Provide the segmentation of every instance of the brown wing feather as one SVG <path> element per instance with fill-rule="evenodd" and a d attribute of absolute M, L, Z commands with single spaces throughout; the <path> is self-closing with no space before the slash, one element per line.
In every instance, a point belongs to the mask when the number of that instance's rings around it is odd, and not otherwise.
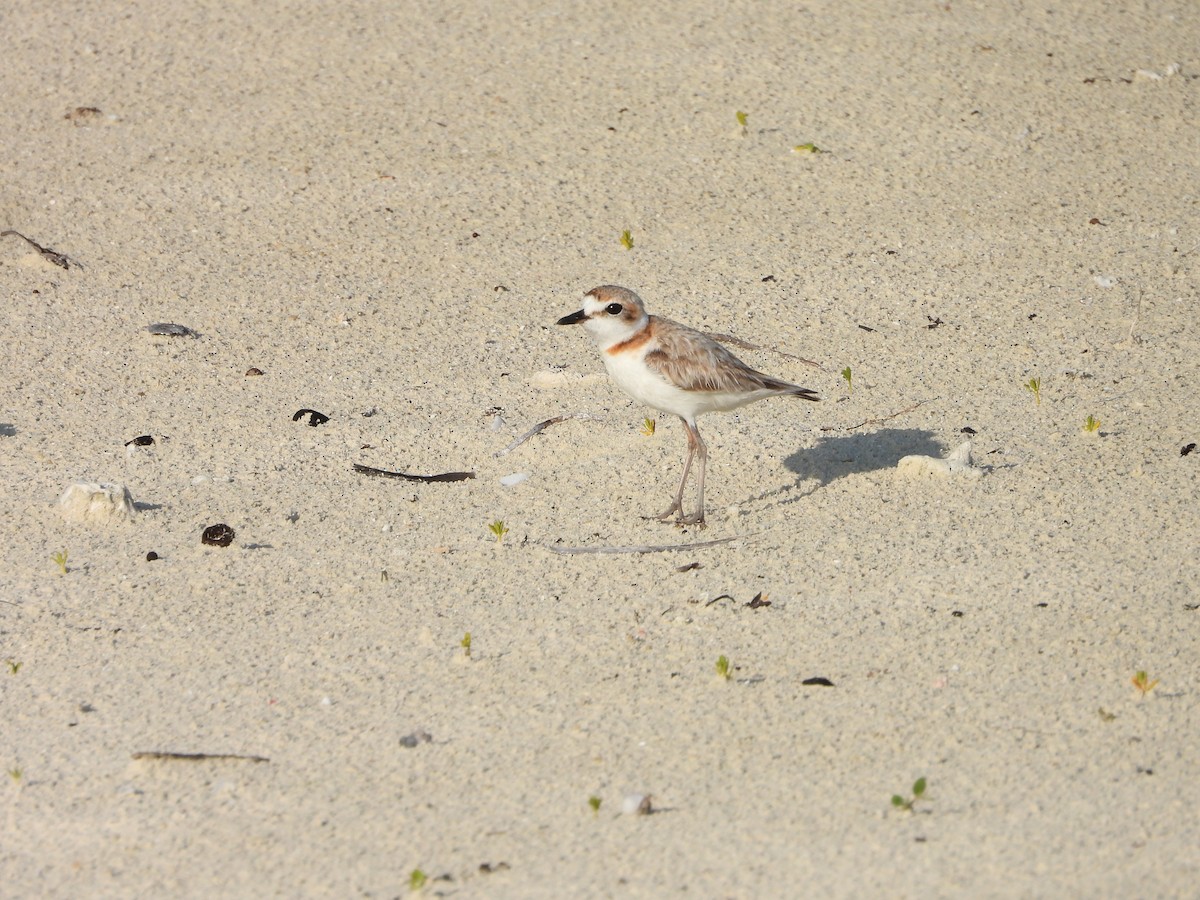
<path fill-rule="evenodd" d="M 755 370 L 740 360 L 722 345 L 701 332 L 673 321 L 651 315 L 650 322 L 659 347 L 646 353 L 645 362 L 650 368 L 685 390 L 712 392 L 743 392 L 764 389 L 793 394 L 811 400 L 818 399 L 812 391 Z"/>

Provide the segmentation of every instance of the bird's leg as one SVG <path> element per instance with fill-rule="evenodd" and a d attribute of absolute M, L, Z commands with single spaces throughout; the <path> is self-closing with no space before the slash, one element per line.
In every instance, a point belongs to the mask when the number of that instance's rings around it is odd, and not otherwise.
<path fill-rule="evenodd" d="M 697 510 L 690 516 L 683 516 L 681 504 L 679 509 L 680 515 L 676 524 L 685 525 L 695 525 L 704 526 L 705 507 L 704 502 L 704 493 L 707 457 L 707 447 L 700 434 L 696 425 L 685 421 L 685 428 L 688 434 L 689 446 L 689 463 L 693 454 L 698 454 L 697 485 Z M 682 487 L 680 497 L 682 496 Z"/>
<path fill-rule="evenodd" d="M 645 517 L 663 521 L 670 519 L 676 513 L 683 517 L 682 500 L 687 480 L 690 473 L 693 458 L 697 448 L 692 429 L 684 419 L 680 418 L 684 426 L 688 444 L 688 449 L 678 490 L 671 506 L 660 515 Z M 698 432 L 694 433 L 698 438 Z"/>

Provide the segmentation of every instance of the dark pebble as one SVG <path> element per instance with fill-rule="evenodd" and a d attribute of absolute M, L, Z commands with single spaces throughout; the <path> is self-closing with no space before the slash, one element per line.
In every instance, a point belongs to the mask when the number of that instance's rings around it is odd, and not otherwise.
<path fill-rule="evenodd" d="M 234 530 L 225 524 L 217 524 L 207 527 L 202 534 L 202 543 L 215 546 L 229 546 L 232 542 L 235 536 Z"/>

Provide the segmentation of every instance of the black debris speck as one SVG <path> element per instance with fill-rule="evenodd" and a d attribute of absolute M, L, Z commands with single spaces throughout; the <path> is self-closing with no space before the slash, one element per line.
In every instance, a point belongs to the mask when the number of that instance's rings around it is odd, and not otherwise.
<path fill-rule="evenodd" d="M 758 592 L 751 600 L 746 603 L 746 606 L 752 609 L 756 609 L 771 606 L 771 601 L 765 598 L 762 592 Z"/>
<path fill-rule="evenodd" d="M 149 551 L 145 558 L 147 562 L 157 561 L 160 557 L 155 551 Z"/>
<path fill-rule="evenodd" d="M 292 418 L 294 422 L 299 420 L 306 415 L 310 416 L 309 420 L 307 424 L 311 426 L 317 426 L 322 425 L 329 421 L 329 416 L 312 409 L 305 408 L 297 411 Z"/>
<path fill-rule="evenodd" d="M 171 336 L 192 336 L 196 333 L 184 325 L 172 323 L 156 323 L 146 326 L 146 330 L 152 334 L 156 335 Z"/>
<path fill-rule="evenodd" d="M 205 544 L 224 547 L 231 544 L 235 536 L 234 530 L 229 526 L 223 523 L 213 525 L 204 529 L 201 540 Z"/>
<path fill-rule="evenodd" d="M 428 743 L 432 741 L 432 736 L 427 732 L 421 729 L 419 729 L 399 739 L 400 746 L 411 749 L 416 747 L 422 743 Z"/>
<path fill-rule="evenodd" d="M 831 687 L 835 686 L 833 682 L 824 677 L 816 676 L 803 680 L 802 684 L 806 686 L 822 686 Z"/>
<path fill-rule="evenodd" d="M 146 446 L 153 445 L 155 441 L 152 435 L 140 435 L 126 442 L 124 446 Z"/>
<path fill-rule="evenodd" d="M 1181 448 L 1181 456 L 1186 456 L 1193 452 L 1197 446 L 1195 442 L 1192 442 L 1187 444 Z"/>

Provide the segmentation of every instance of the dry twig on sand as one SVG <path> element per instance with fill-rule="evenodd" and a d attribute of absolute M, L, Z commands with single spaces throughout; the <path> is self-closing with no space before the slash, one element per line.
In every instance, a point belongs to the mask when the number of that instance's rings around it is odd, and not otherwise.
<path fill-rule="evenodd" d="M 735 535 L 729 537 L 694 543 L 670 545 L 616 546 L 582 547 L 562 547 L 550 544 L 546 547 L 553 552 L 565 555 L 586 554 L 640 554 L 660 552 L 672 552 L 701 549 L 729 543 L 752 535 Z"/>
<path fill-rule="evenodd" d="M 425 483 L 456 482 L 474 479 L 476 476 L 475 472 L 450 472 L 431 475 L 420 475 L 379 469 L 355 463 L 352 468 L 357 473 L 366 475 L 387 477 L 410 481 Z"/>
<path fill-rule="evenodd" d="M 868 419 L 856 425 L 848 426 L 823 426 L 819 429 L 824 432 L 833 431 L 839 431 L 843 430 L 848 431 L 854 430 L 870 424 L 878 425 L 904 414 L 912 411 L 929 402 L 939 398 L 932 398 L 918 401 L 912 405 L 886 416 Z"/>
<path fill-rule="evenodd" d="M 9 229 L 0 232 L 0 237 L 12 235 L 20 238 L 25 241 L 37 251 L 43 258 L 65 270 L 69 269 L 69 261 L 66 256 L 48 247 L 44 247 L 16 230 Z"/>
<path fill-rule="evenodd" d="M 136 760 L 148 759 L 159 760 L 208 761 L 227 761 L 231 760 L 255 762 L 270 762 L 269 758 L 253 755 L 218 753 L 157 751 L 139 751 L 131 754 L 132 758 Z"/>
<path fill-rule="evenodd" d="M 589 420 L 598 419 L 602 417 L 593 414 L 582 412 L 578 412 L 554 417 L 541 422 L 534 426 L 503 449 L 495 452 L 494 457 L 498 458 L 506 455 L 551 425 L 574 419 Z"/>
<path fill-rule="evenodd" d="M 736 337 L 732 335 L 722 333 L 706 332 L 707 336 L 722 343 L 729 344 L 746 350 L 771 352 L 786 358 L 795 360 L 823 371 L 826 371 L 825 367 L 818 362 L 801 357 L 797 355 L 776 349 L 772 347 L 755 344 Z"/>

